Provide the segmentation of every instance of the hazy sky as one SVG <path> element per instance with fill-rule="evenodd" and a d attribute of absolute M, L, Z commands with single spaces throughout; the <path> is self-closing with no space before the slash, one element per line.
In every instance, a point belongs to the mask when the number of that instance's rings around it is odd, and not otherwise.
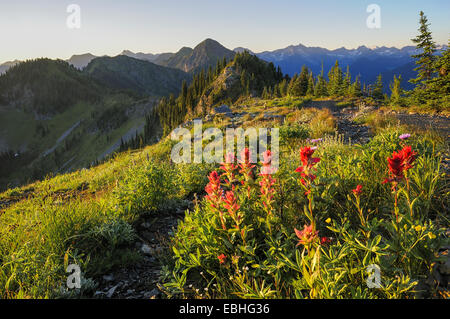
<path fill-rule="evenodd" d="M 184 46 L 193 47 L 206 38 L 213 38 L 232 50 L 240 45 L 256 52 L 273 50 L 300 43 L 309 46 L 318 46 L 334 49 L 340 47 L 354 48 L 360 45 L 375 46 L 402 46 L 411 45 L 410 39 L 417 34 L 419 10 L 423 10 L 429 19 L 435 41 L 440 44 L 447 44 L 450 34 L 450 1 L 446 0 L 320 0 L 316 1 L 290 0 L 230 0 L 224 1 L 208 0 L 129 0 L 125 1 L 109 0 L 0 0 L 0 62 L 11 60 L 41 57 L 68 58 L 73 54 L 90 52 L 96 55 L 116 55 L 125 49 L 150 53 L 175 52 Z M 370 13 L 366 13 L 367 6 L 373 3 L 381 7 L 381 29 L 369 29 L 366 25 L 366 20 Z M 69 4 L 78 4 L 81 9 L 81 29 L 69 29 L 65 23 L 69 14 L 66 10 Z"/>

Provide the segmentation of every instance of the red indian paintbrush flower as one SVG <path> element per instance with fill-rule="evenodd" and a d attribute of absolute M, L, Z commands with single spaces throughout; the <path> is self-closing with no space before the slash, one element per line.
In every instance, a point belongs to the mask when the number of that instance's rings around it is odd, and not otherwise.
<path fill-rule="evenodd" d="M 401 181 L 404 177 L 404 173 L 411 168 L 417 154 L 417 153 L 412 150 L 410 146 L 405 146 L 403 149 L 397 152 L 393 152 L 392 157 L 387 159 L 390 174 L 390 178 L 384 180 L 383 184 L 391 182 L 397 182 Z"/>
<path fill-rule="evenodd" d="M 234 193 L 234 189 L 233 187 L 233 191 L 227 191 L 225 197 L 224 203 L 224 207 L 228 210 L 229 215 L 234 219 L 236 217 L 236 213 L 239 209 L 240 207 L 241 206 L 237 204 L 237 200 Z"/>
<path fill-rule="evenodd" d="M 321 237 L 320 240 L 321 245 L 325 245 L 331 243 L 331 238 L 327 237 Z"/>
<path fill-rule="evenodd" d="M 226 258 L 226 255 L 222 254 L 217 257 L 219 260 L 220 264 L 224 264 L 226 260 L 227 256 Z"/>
<path fill-rule="evenodd" d="M 272 154 L 270 150 L 268 150 L 263 153 L 263 159 L 261 171 L 262 180 L 259 182 L 261 195 L 260 196 L 265 209 L 268 214 L 272 214 L 272 206 L 275 190 L 273 186 L 276 182 L 276 180 L 272 178 L 271 174 L 273 173 L 273 169 L 271 168 Z"/>
<path fill-rule="evenodd" d="M 220 202 L 223 192 L 220 186 L 220 178 L 219 174 L 215 171 L 213 171 L 213 173 L 212 171 L 208 177 L 209 181 L 209 182 L 205 188 L 205 190 L 208 195 L 204 197 L 214 205 L 212 206 L 216 206 L 218 202 Z"/>
<path fill-rule="evenodd" d="M 355 196 L 360 196 L 362 194 L 362 190 L 363 186 L 361 185 L 357 185 L 356 189 L 353 189 L 352 192 L 353 192 Z"/>
<path fill-rule="evenodd" d="M 320 161 L 320 158 L 313 158 L 312 155 L 314 154 L 315 150 L 314 148 L 309 147 L 305 147 L 300 150 L 300 159 L 304 167 L 312 168 L 314 165 Z"/>
<path fill-rule="evenodd" d="M 252 174 L 252 169 L 256 166 L 252 164 L 251 165 L 250 160 L 251 156 L 249 148 L 245 148 L 241 153 L 241 157 L 239 161 L 240 173 L 243 174 L 245 180 L 247 181 L 254 176 Z"/>
<path fill-rule="evenodd" d="M 405 146 L 401 151 L 401 152 L 403 156 L 403 162 L 405 167 L 405 171 L 408 170 L 413 167 L 412 164 L 414 162 L 417 155 L 417 153 L 413 151 L 412 150 L 411 146 Z"/>
<path fill-rule="evenodd" d="M 314 231 L 314 229 L 312 225 L 304 225 L 304 230 L 300 231 L 295 228 L 294 229 L 296 235 L 299 239 L 299 244 L 298 242 L 297 246 L 301 245 L 305 245 L 306 246 L 315 241 L 318 237 L 318 231 Z"/>
<path fill-rule="evenodd" d="M 321 158 L 314 158 L 311 156 L 315 153 L 315 148 L 305 147 L 300 150 L 300 158 L 303 165 L 296 169 L 296 172 L 300 173 L 301 177 L 302 177 L 300 181 L 306 189 L 312 181 L 313 182 L 316 178 L 316 175 L 309 173 L 313 168 L 313 166 L 319 162 Z M 311 194 L 311 191 L 307 189 L 305 195 Z"/>
<path fill-rule="evenodd" d="M 228 153 L 225 157 L 225 162 L 221 163 L 221 167 L 220 168 L 225 172 L 221 175 L 227 177 L 226 183 L 229 186 L 233 183 L 235 175 L 234 172 L 237 167 L 234 163 L 236 159 L 233 153 Z"/>
<path fill-rule="evenodd" d="M 212 171 L 208 177 L 209 182 L 205 188 L 205 191 L 209 194 L 205 196 L 212 209 L 218 212 L 222 226 L 224 230 L 226 229 L 225 222 L 221 208 L 222 199 L 223 195 L 223 191 L 220 185 L 220 176 L 216 171 Z"/>

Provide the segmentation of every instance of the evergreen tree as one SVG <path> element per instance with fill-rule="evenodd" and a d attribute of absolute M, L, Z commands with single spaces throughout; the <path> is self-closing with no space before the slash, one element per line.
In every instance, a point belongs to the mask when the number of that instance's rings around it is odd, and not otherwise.
<path fill-rule="evenodd" d="M 429 28 L 429 24 L 427 18 L 421 10 L 420 15 L 420 25 L 419 30 L 420 34 L 412 40 L 415 43 L 417 48 L 420 52 L 412 57 L 416 59 L 416 64 L 418 67 L 413 69 L 419 73 L 416 78 L 409 81 L 414 84 L 418 84 L 423 87 L 427 85 L 427 81 L 431 80 L 435 71 L 435 65 L 434 65 L 436 58 L 434 54 L 436 51 L 436 45 L 432 38 L 431 30 L 430 32 Z"/>
<path fill-rule="evenodd" d="M 384 98 L 383 91 L 383 83 L 382 76 L 380 73 L 377 78 L 377 80 L 371 94 L 373 98 L 380 100 Z"/>
<path fill-rule="evenodd" d="M 287 94 L 291 96 L 298 96 L 298 91 L 299 91 L 297 86 L 298 84 L 298 75 L 296 74 L 292 77 L 288 86 Z"/>
<path fill-rule="evenodd" d="M 342 95 L 350 95 L 351 87 L 351 76 L 349 66 L 347 66 L 346 72 L 344 77 L 341 91 Z"/>
<path fill-rule="evenodd" d="M 306 94 L 308 96 L 312 96 L 314 95 L 315 87 L 315 83 L 312 71 L 309 74 L 308 82 L 308 86 Z"/>
<path fill-rule="evenodd" d="M 317 83 L 315 87 L 314 95 L 317 97 L 322 97 L 327 95 L 327 85 L 326 81 L 324 77 L 323 62 L 321 72 L 317 79 Z"/>
<path fill-rule="evenodd" d="M 335 64 L 331 69 L 328 74 L 329 81 L 328 86 L 328 93 L 332 96 L 340 96 L 341 94 L 343 80 L 342 75 L 342 71 L 337 60 L 336 60 Z"/>
<path fill-rule="evenodd" d="M 359 76 L 357 76 L 354 83 L 351 85 L 350 90 L 350 96 L 353 97 L 359 97 L 363 95 L 363 93 L 361 87 L 361 83 L 359 79 Z"/>
<path fill-rule="evenodd" d="M 391 94 L 390 99 L 391 104 L 397 105 L 400 104 L 402 93 L 401 82 L 402 78 L 400 74 L 398 77 L 398 78 L 394 75 L 393 81 L 390 85 Z"/>
<path fill-rule="evenodd" d="M 280 97 L 283 97 L 287 95 L 288 86 L 288 82 L 287 79 L 283 79 L 279 84 L 278 89 L 279 87 L 279 91 Z"/>
<path fill-rule="evenodd" d="M 308 90 L 308 86 L 309 72 L 308 68 L 305 66 L 303 66 L 299 76 L 298 79 L 298 96 L 305 96 Z"/>

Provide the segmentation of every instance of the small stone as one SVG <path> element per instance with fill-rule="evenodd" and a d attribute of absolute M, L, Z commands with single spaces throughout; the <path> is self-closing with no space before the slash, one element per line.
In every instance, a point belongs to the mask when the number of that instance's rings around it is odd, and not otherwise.
<path fill-rule="evenodd" d="M 113 281 L 114 279 L 114 277 L 111 273 L 111 275 L 105 275 L 103 276 L 103 280 L 107 281 L 108 282 Z"/>
<path fill-rule="evenodd" d="M 111 298 L 115 291 L 119 285 L 117 285 L 111 288 L 106 292 L 106 296 L 107 298 Z"/>
<path fill-rule="evenodd" d="M 151 255 L 152 251 L 152 249 L 149 245 L 145 244 L 143 244 L 141 248 L 141 252 L 146 255 Z"/>

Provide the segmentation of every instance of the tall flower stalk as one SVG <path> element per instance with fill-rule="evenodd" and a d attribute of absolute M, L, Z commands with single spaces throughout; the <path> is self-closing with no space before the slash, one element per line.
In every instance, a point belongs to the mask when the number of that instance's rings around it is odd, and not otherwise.
<path fill-rule="evenodd" d="M 305 212 L 314 230 L 316 229 L 315 221 L 313 215 L 313 198 L 312 191 L 313 183 L 317 176 L 312 173 L 316 168 L 314 167 L 319 161 L 320 163 L 320 158 L 316 158 L 312 157 L 315 151 L 315 148 L 305 147 L 300 150 L 300 156 L 301 164 L 295 171 L 301 174 L 300 184 L 303 188 L 308 199 L 308 207 Z"/>

